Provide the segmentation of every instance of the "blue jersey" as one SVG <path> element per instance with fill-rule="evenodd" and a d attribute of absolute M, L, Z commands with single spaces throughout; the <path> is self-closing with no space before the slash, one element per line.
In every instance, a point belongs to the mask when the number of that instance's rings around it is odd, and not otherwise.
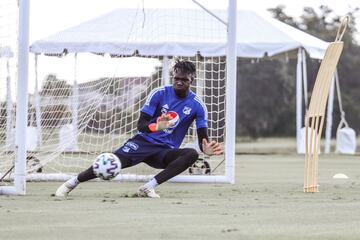
<path fill-rule="evenodd" d="M 178 98 L 172 86 L 166 86 L 154 89 L 149 95 L 141 111 L 151 116 L 152 116 L 151 123 L 156 123 L 157 118 L 164 113 L 176 112 L 179 118 L 176 121 L 174 125 L 170 128 L 155 132 L 149 133 L 141 132 L 137 133 L 152 143 L 158 143 L 165 144 L 172 148 L 179 148 L 190 126 L 195 119 L 196 121 L 196 127 L 201 128 L 208 127 L 207 118 L 207 110 L 205 105 L 201 99 L 196 94 L 190 90 L 188 94 L 185 98 Z"/>

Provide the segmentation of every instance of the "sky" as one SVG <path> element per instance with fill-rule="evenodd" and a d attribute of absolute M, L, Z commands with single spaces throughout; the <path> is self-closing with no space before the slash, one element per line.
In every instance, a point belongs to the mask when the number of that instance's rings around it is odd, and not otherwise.
<path fill-rule="evenodd" d="M 190 0 L 103 0 L 64 0 L 58 1 L 50 0 L 30 0 L 30 44 L 35 41 L 51 35 L 57 32 L 71 27 L 118 8 L 135 8 L 139 7 L 152 8 L 199 8 L 195 3 Z M 304 0 L 300 1 L 286 0 L 237 0 L 238 9 L 249 9 L 263 14 L 270 15 L 267 9 L 275 7 L 281 4 L 285 6 L 285 12 L 292 16 L 297 17 L 302 13 L 305 6 L 309 6 L 317 9 L 321 5 L 327 5 L 334 10 L 336 14 L 341 15 L 349 11 L 350 9 L 360 5 L 360 0 Z M 54 66 L 62 71 L 56 73 L 59 78 L 72 79 L 74 70 L 74 58 L 63 59 L 44 57 L 40 57 L 38 61 L 38 79 L 42 79 L 50 71 L 56 71 Z M 95 68 L 103 70 L 95 74 L 92 73 L 94 78 L 97 78 L 96 74 L 112 76 L 117 75 L 148 75 L 154 70 L 154 62 L 146 62 L 140 67 L 135 68 L 127 67 L 127 72 L 123 72 L 117 68 L 118 62 L 114 61 L 111 63 L 100 64 Z M 210 9 L 227 9 L 228 0 L 196 0 L 201 4 Z M 97 62 L 96 56 L 90 55 L 86 55 L 78 58 L 79 68 L 92 69 L 88 67 L 91 62 Z M 34 57 L 30 53 L 29 70 L 29 79 L 34 79 Z M 85 74 L 78 74 L 77 77 L 79 82 L 89 77 Z M 30 91 L 34 87 L 30 80 Z M 92 74 L 88 71 L 78 71 L 81 72 Z M 356 25 L 360 26 L 360 22 Z"/>

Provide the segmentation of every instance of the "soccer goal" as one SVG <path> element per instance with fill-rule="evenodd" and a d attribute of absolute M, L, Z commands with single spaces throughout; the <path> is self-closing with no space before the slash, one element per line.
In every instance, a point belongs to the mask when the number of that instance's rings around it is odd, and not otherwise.
<path fill-rule="evenodd" d="M 208 110 L 209 126 L 209 138 L 223 143 L 225 155 L 208 157 L 201 154 L 198 163 L 170 181 L 191 182 L 234 183 L 236 86 L 236 1 L 229 0 L 228 11 L 211 11 L 200 5 L 195 9 L 118 9 L 72 28 L 35 42 L 30 47 L 30 57 L 34 59 L 34 69 L 29 78 L 33 87 L 29 89 L 27 122 L 23 132 L 27 134 L 25 146 L 26 157 L 20 160 L 26 163 L 26 179 L 30 181 L 63 181 L 90 166 L 97 155 L 103 152 L 112 152 L 137 132 L 137 122 L 141 108 L 149 94 L 154 88 L 172 83 L 171 68 L 175 59 L 188 59 L 196 65 L 197 75 L 191 90 L 201 97 Z M 137 166 L 123 170 L 114 180 L 127 181 L 146 181 L 158 172 L 142 163 Z M 182 146 L 198 148 L 195 124 L 189 129 Z M 14 150 L 2 150 L 10 155 L 0 161 L 0 173 L 5 173 L 14 163 Z M 18 146 L 9 140 L 4 148 L 11 149 Z M 10 182 L 17 178 L 16 174 L 10 173 L 6 177 Z M 2 131 L 6 132 L 6 124 L 2 124 Z"/>

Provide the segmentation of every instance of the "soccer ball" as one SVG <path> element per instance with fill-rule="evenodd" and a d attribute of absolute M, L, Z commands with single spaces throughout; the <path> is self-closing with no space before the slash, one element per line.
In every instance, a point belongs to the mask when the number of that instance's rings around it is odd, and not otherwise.
<path fill-rule="evenodd" d="M 200 158 L 188 169 L 190 175 L 210 175 L 211 173 L 211 168 L 209 162 Z"/>
<path fill-rule="evenodd" d="M 115 154 L 111 153 L 101 153 L 95 160 L 92 166 L 94 174 L 101 179 L 105 180 L 109 180 L 117 176 L 119 173 L 121 169 L 121 163 L 119 159 Z"/>

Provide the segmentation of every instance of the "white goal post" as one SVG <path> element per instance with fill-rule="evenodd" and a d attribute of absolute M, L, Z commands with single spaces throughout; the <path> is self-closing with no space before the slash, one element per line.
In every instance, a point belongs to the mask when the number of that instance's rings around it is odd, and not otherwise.
<path fill-rule="evenodd" d="M 59 41 L 47 50 L 43 48 L 52 37 L 38 41 L 31 45 L 30 50 L 35 60 L 35 69 L 31 78 L 34 88 L 28 91 L 26 79 L 27 60 L 19 64 L 19 78 L 22 83 L 17 85 L 18 89 L 16 105 L 16 131 L 22 134 L 17 139 L 13 150 L 0 150 L 8 153 L 16 151 L 16 157 L 8 157 L 5 163 L 0 161 L 0 178 L 15 161 L 15 171 L 7 175 L 8 186 L 0 186 L 0 194 L 26 194 L 26 181 L 63 181 L 88 167 L 98 154 L 115 150 L 136 133 L 136 126 L 140 110 L 150 91 L 157 87 L 171 83 L 170 68 L 176 58 L 188 59 L 196 65 L 197 71 L 196 82 L 192 88 L 208 107 L 209 129 L 209 137 L 223 143 L 225 155 L 208 158 L 201 153 L 200 157 L 211 164 L 211 174 L 196 174 L 187 171 L 169 180 L 179 182 L 227 183 L 235 183 L 236 97 L 236 64 L 237 56 L 236 37 L 237 5 L 236 0 L 228 0 L 228 11 L 172 9 L 161 11 L 159 16 L 159 10 L 143 10 L 144 17 L 139 10 L 119 9 L 122 14 L 133 14 L 129 18 L 121 16 L 128 22 L 109 27 L 109 33 L 114 32 L 118 29 L 127 30 L 126 41 L 120 44 L 92 42 L 85 48 L 79 47 L 83 38 L 71 36 L 66 32 L 55 34 Z M 28 13 L 29 9 L 28 0 L 21 0 L 19 10 L 24 22 L 19 22 L 19 38 L 22 42 L 19 48 L 19 59 L 28 59 L 27 55 L 20 54 L 28 54 Z M 115 179 L 121 181 L 146 181 L 159 171 L 140 165 L 122 171 Z M 132 65 L 142 69 L 145 64 L 155 66 L 149 75 L 122 75 L 123 69 L 128 70 Z M 109 68 L 110 62 L 115 64 L 112 70 L 101 77 L 84 77 L 90 70 L 85 61 L 96 61 L 91 70 L 97 73 Z M 188 130 L 183 146 L 196 147 L 197 143 L 195 124 Z M 180 29 L 184 35 L 189 35 L 194 38 L 191 43 L 178 42 L 173 45 L 169 44 Z M 209 38 L 207 43 L 198 42 L 193 31 L 184 27 L 202 26 L 203 35 Z M 219 32 L 225 33 L 220 40 L 225 40 L 221 46 L 224 50 L 222 54 L 213 54 L 219 47 L 212 43 L 220 39 L 211 39 L 212 35 Z M 184 26 L 178 26 L 167 19 L 174 13 L 187 15 L 188 19 L 182 19 Z M 49 71 L 49 63 L 56 61 L 60 62 L 55 64 L 65 66 L 56 70 Z M 149 43 L 146 48 L 141 48 L 142 38 L 146 32 Z M 106 22 L 102 17 L 109 17 L 116 24 L 115 14 L 110 14 L 94 19 Z M 90 48 L 103 44 L 106 50 L 98 51 Z M 190 44 L 195 50 L 185 50 L 185 54 L 180 53 Z M 95 36 L 97 32 L 87 32 L 87 37 Z M 74 45 L 65 45 L 68 37 Z M 158 40 L 162 37 L 167 38 L 164 43 Z M 83 25 L 89 28 L 91 20 Z M 61 74 L 71 73 L 69 78 Z M 73 33 L 79 33 L 75 26 Z M 11 144 L 6 146 L 11 149 Z"/>
<path fill-rule="evenodd" d="M 0 194 L 25 195 L 26 191 L 26 133 L 25 135 L 27 123 L 27 108 L 28 100 L 27 96 L 28 92 L 28 59 L 29 51 L 28 53 L 29 41 L 29 0 L 18 0 L 18 6 L 16 1 L 8 1 L 6 0 L 1 3 L 5 5 L 1 7 L 1 15 L 7 20 L 4 22 L 10 21 L 10 28 L 0 28 L 6 32 L 1 38 L 1 45 L 9 40 L 13 42 L 9 46 L 13 46 L 14 50 L 17 49 L 14 54 L 17 59 L 17 76 L 16 83 L 17 81 L 16 107 L 15 140 L 13 152 L 15 156 L 14 171 L 14 186 L 0 186 Z M 6 19 L 7 13 L 3 15 L 3 11 L 7 11 L 12 12 L 7 16 L 12 19 Z M 3 151 L 5 150 L 2 149 L 1 155 L 4 156 Z M 7 147 L 4 143 L 5 149 L 7 152 Z M 15 26 L 19 28 L 10 29 Z M 9 97 L 8 100 L 4 102 L 9 102 Z M 10 155 L 4 155 L 10 157 Z M 8 77 L 11 75 L 10 72 Z M 18 12 L 16 11 L 18 7 Z"/>

